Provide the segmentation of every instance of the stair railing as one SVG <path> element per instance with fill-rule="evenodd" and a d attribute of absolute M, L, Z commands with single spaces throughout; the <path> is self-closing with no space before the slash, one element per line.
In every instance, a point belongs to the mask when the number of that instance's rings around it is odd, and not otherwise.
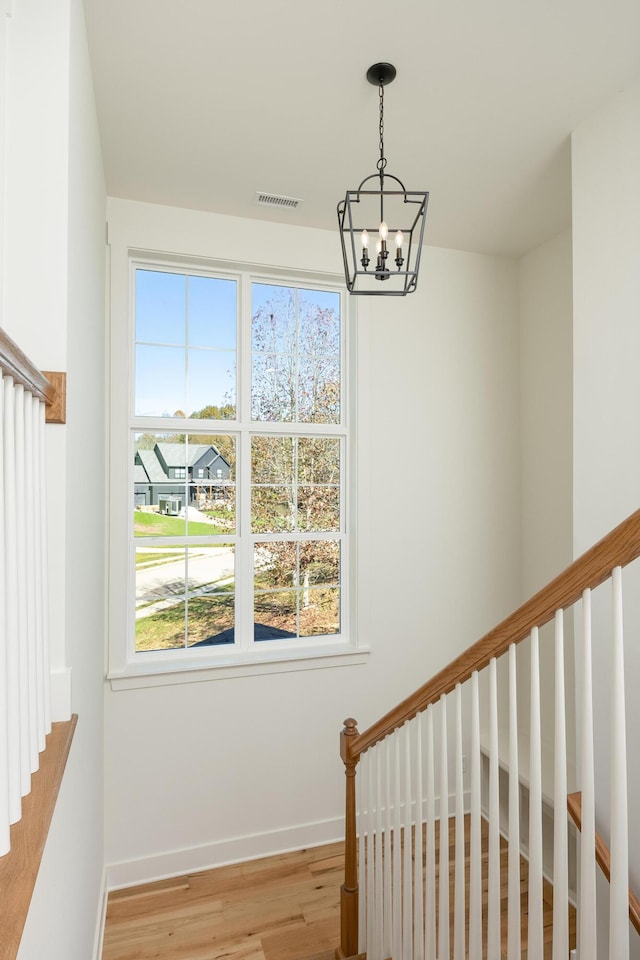
<path fill-rule="evenodd" d="M 611 881 L 611 853 L 600 835 L 596 830 L 595 837 L 595 851 L 596 861 L 607 881 Z M 570 817 L 580 832 L 582 824 L 582 816 L 581 812 L 582 802 L 581 792 L 577 791 L 568 795 L 567 800 L 567 805 Z M 629 902 L 629 919 L 636 931 L 640 935 L 640 899 L 630 887 L 628 896 Z"/>
<path fill-rule="evenodd" d="M 22 819 L 22 799 L 31 790 L 31 774 L 38 770 L 40 753 L 51 729 L 49 691 L 46 515 L 45 408 L 55 400 L 55 391 L 46 378 L 0 328 L 0 834 L 0 857 L 10 850 L 10 825 Z"/>
<path fill-rule="evenodd" d="M 47 471 L 45 451 L 45 423 L 64 423 L 66 418 L 66 373 L 41 371 L 0 328 L 0 892 L 0 960 L 13 960 L 17 955 L 50 824 L 77 720 L 76 714 L 66 721 L 51 722 L 48 604 Z"/>
<path fill-rule="evenodd" d="M 629 883 L 622 583 L 624 570 L 640 555 L 640 509 L 627 519 L 512 614 L 418 690 L 362 733 L 350 718 L 341 733 L 341 753 L 347 777 L 345 836 L 345 881 L 341 890 L 341 942 L 335 957 L 374 960 L 480 960 L 484 956 L 519 960 L 524 949 L 530 958 L 543 958 L 545 941 L 552 938 L 552 960 L 566 960 L 577 939 L 573 907 L 576 899 L 580 960 L 597 960 L 595 806 L 602 803 L 602 759 L 594 749 L 592 648 L 605 644 L 610 662 L 610 792 L 604 803 L 610 807 L 611 864 L 609 956 L 624 960 L 629 957 Z M 579 880 L 575 870 L 566 812 L 568 780 L 573 777 L 566 717 L 573 688 L 565 679 L 565 663 L 574 639 L 581 670 L 575 686 L 580 704 L 579 772 L 582 794 L 582 825 Z M 540 634 L 544 644 L 554 647 L 552 690 L 540 682 Z M 542 710 L 553 715 L 553 746 L 541 743 Z M 528 888 L 526 907 L 521 910 L 521 883 Z M 505 906 L 501 888 L 504 879 L 507 894 Z M 636 565 L 625 577 L 640 574 Z"/>

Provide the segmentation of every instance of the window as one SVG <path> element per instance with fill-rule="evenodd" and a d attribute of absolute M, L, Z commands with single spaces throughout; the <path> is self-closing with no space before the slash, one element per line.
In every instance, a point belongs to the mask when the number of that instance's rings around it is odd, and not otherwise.
<path fill-rule="evenodd" d="M 138 260 L 131 263 L 132 391 L 129 418 L 129 587 L 127 651 L 116 656 L 114 673 L 138 672 L 319 657 L 354 652 L 354 631 L 349 629 L 349 531 L 347 504 L 349 454 L 348 405 L 345 389 L 348 349 L 343 290 L 336 286 L 253 276 L 247 271 L 215 273 Z"/>

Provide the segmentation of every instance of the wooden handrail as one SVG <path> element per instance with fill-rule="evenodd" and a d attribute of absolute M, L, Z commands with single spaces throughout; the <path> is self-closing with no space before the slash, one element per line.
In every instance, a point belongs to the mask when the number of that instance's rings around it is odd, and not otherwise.
<path fill-rule="evenodd" d="M 595 835 L 595 857 L 606 879 L 610 882 L 611 871 L 610 866 L 610 852 L 600 834 L 596 830 Z M 580 791 L 567 795 L 567 809 L 578 830 L 581 831 L 581 813 L 582 795 Z M 629 918 L 636 931 L 640 934 L 640 901 L 634 891 L 629 887 Z"/>
<path fill-rule="evenodd" d="M 541 627 L 553 618 L 557 610 L 567 608 L 578 600 L 586 589 L 593 589 L 606 580 L 616 566 L 626 566 L 640 555 L 640 510 L 637 510 L 573 563 L 528 601 L 453 661 L 439 673 L 366 730 L 348 739 L 346 745 L 348 762 L 357 762 L 361 754 L 447 693 L 470 678 L 473 672 L 483 670 L 492 659 L 505 653 L 512 643 L 519 643 L 528 636 L 534 627 Z"/>
<path fill-rule="evenodd" d="M 0 370 L 3 375 L 12 377 L 14 381 L 21 384 L 49 407 L 55 402 L 56 392 L 54 388 L 44 375 L 27 357 L 7 334 L 0 327 Z"/>

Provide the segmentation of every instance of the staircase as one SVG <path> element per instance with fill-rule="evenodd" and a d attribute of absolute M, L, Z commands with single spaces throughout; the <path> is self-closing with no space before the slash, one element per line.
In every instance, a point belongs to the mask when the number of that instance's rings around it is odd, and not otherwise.
<path fill-rule="evenodd" d="M 629 888 L 629 841 L 624 667 L 623 592 L 631 608 L 630 622 L 640 621 L 633 604 L 640 591 L 640 514 L 638 510 L 548 585 L 412 695 L 362 733 L 353 719 L 346 719 L 340 746 L 346 777 L 345 879 L 341 891 L 341 942 L 335 957 L 374 960 L 498 960 L 566 960 L 579 941 L 579 960 L 598 960 L 598 927 L 607 928 L 609 960 L 630 960 L 640 944 L 629 918 L 635 899 Z M 610 668 L 606 716 L 602 714 L 603 678 L 592 676 L 593 650 L 606 650 Z M 609 842 L 610 883 L 606 899 L 597 894 L 596 871 L 603 839 Z M 568 795 L 581 792 L 581 832 L 573 830 L 567 812 Z M 576 662 L 576 685 L 566 675 Z M 576 743 L 567 732 L 575 726 L 579 732 Z M 594 719 L 594 688 L 599 713 Z M 438 829 L 445 817 L 450 829 Z"/>
<path fill-rule="evenodd" d="M 455 936 L 455 911 L 451 909 L 455 898 L 456 842 L 456 819 L 452 816 L 447 823 L 448 864 L 446 874 L 440 870 L 440 819 L 435 824 L 434 836 L 435 850 L 434 898 L 437 903 L 440 896 L 440 884 L 445 876 L 450 907 L 449 918 L 449 943 L 453 944 Z M 500 843 L 500 874 L 502 881 L 500 887 L 500 933 L 498 958 L 507 957 L 508 909 L 508 890 L 507 885 L 509 849 L 507 841 L 501 836 Z M 529 867 L 526 857 L 520 856 L 520 885 L 521 937 L 519 957 L 527 958 Z M 543 960 L 552 960 L 553 887 L 549 881 L 543 879 Z M 483 817 L 481 824 L 481 867 L 483 916 L 487 917 L 488 899 L 489 822 Z M 465 884 L 468 889 L 470 872 L 470 818 L 468 814 L 464 817 L 464 866 Z M 569 905 L 569 949 L 576 947 L 576 914 L 574 905 Z M 423 824 L 421 845 L 423 861 L 423 884 L 426 866 L 427 826 Z M 486 921 L 482 929 L 482 959 L 489 958 Z M 465 902 L 465 943 L 469 944 L 469 912 Z M 440 939 L 439 923 L 441 919 L 436 915 L 435 940 L 436 946 Z M 411 856 L 414 863 L 416 843 L 414 828 Z"/>

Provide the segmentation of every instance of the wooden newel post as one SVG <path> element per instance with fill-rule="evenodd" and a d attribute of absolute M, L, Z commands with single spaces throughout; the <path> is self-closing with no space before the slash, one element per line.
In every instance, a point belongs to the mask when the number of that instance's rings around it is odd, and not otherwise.
<path fill-rule="evenodd" d="M 345 831 L 345 880 L 341 888 L 341 943 L 336 955 L 339 960 L 356 957 L 358 953 L 358 874 L 357 851 L 356 810 L 356 773 L 357 759 L 352 759 L 351 748 L 352 740 L 358 735 L 357 724 L 354 719 L 349 718 L 344 721 L 344 728 L 340 736 L 340 754 L 345 765 L 346 785 Z"/>

